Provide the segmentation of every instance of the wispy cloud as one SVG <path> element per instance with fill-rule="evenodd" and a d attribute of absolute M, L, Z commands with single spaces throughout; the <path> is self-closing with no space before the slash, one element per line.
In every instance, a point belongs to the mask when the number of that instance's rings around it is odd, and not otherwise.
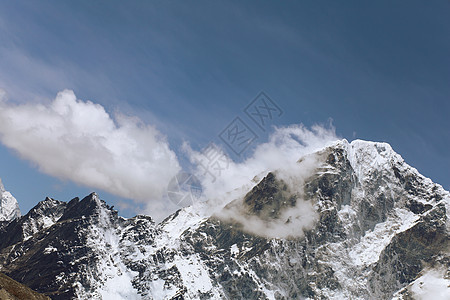
<path fill-rule="evenodd" d="M 83 185 L 104 190 L 112 194 L 142 202 L 151 203 L 162 199 L 168 182 L 180 169 L 176 155 L 170 148 L 165 138 L 157 129 L 140 121 L 139 119 L 118 114 L 114 116 L 109 115 L 102 106 L 88 101 L 78 100 L 72 91 L 64 90 L 49 104 L 12 104 L 4 100 L 0 101 L 0 140 L 6 146 L 14 150 L 23 158 L 37 165 L 42 172 L 63 179 L 67 179 Z"/>
<path fill-rule="evenodd" d="M 222 218 L 240 222 L 244 230 L 263 236 L 277 237 L 298 236 L 303 235 L 303 228 L 311 227 L 317 218 L 312 203 L 303 200 L 303 185 L 306 178 L 311 175 L 317 165 L 315 158 L 311 156 L 300 164 L 299 159 L 329 145 L 338 139 L 333 126 L 326 126 L 316 125 L 309 129 L 302 125 L 291 125 L 291 126 L 275 128 L 274 132 L 270 135 L 268 142 L 258 145 L 252 155 L 242 163 L 230 161 L 228 165 L 214 181 L 206 174 L 201 166 L 195 170 L 195 175 L 202 181 L 204 202 L 206 200 L 211 214 L 215 214 Z M 281 214 L 280 219 L 269 222 L 250 215 L 241 212 L 242 205 L 233 206 L 228 210 L 222 210 L 226 205 L 234 200 L 241 202 L 244 196 L 263 178 L 270 172 L 276 171 L 276 177 L 286 183 L 292 195 L 297 195 L 296 206 Z M 202 160 L 202 153 L 192 150 L 189 145 L 185 143 L 184 148 L 193 163 Z M 286 223 L 289 218 L 290 222 Z"/>

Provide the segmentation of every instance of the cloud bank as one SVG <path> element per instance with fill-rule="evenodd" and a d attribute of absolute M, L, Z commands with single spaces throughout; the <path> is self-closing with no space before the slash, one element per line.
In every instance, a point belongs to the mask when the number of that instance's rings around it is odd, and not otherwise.
<path fill-rule="evenodd" d="M 29 104 L 15 105 L 0 99 L 0 140 L 6 146 L 14 150 L 23 158 L 37 165 L 40 171 L 59 178 L 69 180 L 89 187 L 101 189 L 115 195 L 143 202 L 155 202 L 163 197 L 168 182 L 180 169 L 176 154 L 170 148 L 164 136 L 153 127 L 143 123 L 138 119 L 118 114 L 113 117 L 100 105 L 87 101 L 78 100 L 73 91 L 63 90 L 49 105 L 37 104 Z"/>
<path fill-rule="evenodd" d="M 47 104 L 13 104 L 4 100 L 4 95 L 0 89 L 0 141 L 6 146 L 16 151 L 20 156 L 36 165 L 43 173 L 126 198 L 145 204 L 143 211 L 161 220 L 178 208 L 167 197 L 167 187 L 169 182 L 181 169 L 176 155 L 170 148 L 164 136 L 153 127 L 145 124 L 138 119 L 118 114 L 110 116 L 101 105 L 77 99 L 73 91 L 65 90 L 59 93 L 54 100 Z M 290 192 L 297 196 L 296 206 L 281 214 L 279 220 L 271 223 L 236 212 L 229 212 L 234 220 L 239 219 L 245 229 L 255 234 L 266 236 L 283 237 L 301 235 L 304 228 L 310 227 L 317 218 L 313 204 L 302 199 L 302 187 L 305 179 L 314 169 L 315 163 L 306 161 L 301 164 L 297 163 L 300 158 L 321 148 L 338 139 L 332 126 L 314 126 L 309 129 L 300 124 L 284 127 L 276 127 L 266 143 L 259 144 L 248 158 L 242 162 L 228 161 L 228 165 L 217 176 L 214 182 L 196 162 L 203 159 L 203 153 L 192 150 L 188 144 L 184 144 L 184 151 L 194 165 L 194 174 L 200 179 L 203 190 L 202 200 L 206 203 L 207 215 L 218 214 L 230 201 L 242 199 L 269 172 L 276 172 L 276 176 L 288 185 Z M 119 203 L 119 206 L 130 208 L 128 203 Z"/>
<path fill-rule="evenodd" d="M 196 176 L 202 181 L 204 199 L 207 203 L 207 209 L 211 209 L 213 214 L 225 219 L 239 222 L 246 231 L 260 236 L 281 238 L 290 236 L 294 237 L 303 235 L 304 229 L 309 228 L 313 225 L 317 218 L 313 203 L 303 200 L 303 188 L 304 180 L 310 176 L 317 166 L 318 160 L 312 155 L 308 155 L 329 145 L 339 139 L 336 135 L 334 127 L 317 125 L 309 129 L 302 125 L 290 125 L 292 126 L 275 128 L 268 141 L 257 146 L 251 157 L 240 163 L 229 161 L 228 167 L 224 169 L 214 183 L 209 175 L 204 173 L 204 169 L 199 167 L 194 171 Z M 278 220 L 268 222 L 257 217 L 251 216 L 239 210 L 240 205 L 233 206 L 231 210 L 222 210 L 231 201 L 241 201 L 248 192 L 270 172 L 275 171 L 277 178 L 283 180 L 287 185 L 291 194 L 296 196 L 296 205 L 282 213 Z M 183 147 L 193 163 L 202 160 L 202 153 L 193 150 L 186 143 Z M 297 162 L 304 157 L 301 163 Z"/>
<path fill-rule="evenodd" d="M 233 223 L 237 222 L 242 226 L 242 230 L 252 234 L 270 238 L 279 238 L 302 237 L 305 230 L 310 229 L 314 226 L 318 218 L 318 214 L 313 201 L 305 200 L 303 188 L 307 178 L 313 175 L 320 163 L 315 155 L 307 155 L 302 158 L 301 162 L 294 162 L 287 168 L 279 169 L 273 172 L 275 180 L 273 183 L 267 183 L 267 176 L 264 180 L 264 184 L 259 184 L 253 189 L 251 193 L 256 189 L 257 198 L 248 203 L 243 199 L 237 199 L 215 214 L 220 219 Z M 278 191 L 274 194 L 269 195 L 265 195 L 263 190 L 267 184 L 277 186 Z M 266 204 L 254 211 L 255 207 L 253 201 Z M 283 206 L 278 209 L 278 205 Z M 295 201 L 294 205 L 290 204 Z"/>

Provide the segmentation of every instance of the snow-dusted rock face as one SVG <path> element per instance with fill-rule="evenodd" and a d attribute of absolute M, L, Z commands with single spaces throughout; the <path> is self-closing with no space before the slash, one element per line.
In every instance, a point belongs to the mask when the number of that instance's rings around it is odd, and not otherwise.
<path fill-rule="evenodd" d="M 450 274 L 449 231 L 450 193 L 406 164 L 387 144 L 361 141 L 348 142 L 344 140 L 299 160 L 300 170 L 303 161 L 313 157 L 317 164 L 299 186 L 293 188 L 280 170 L 273 170 L 242 199 L 236 199 L 224 207 L 222 211 L 232 210 L 251 220 L 260 219 L 269 227 L 274 224 L 293 231 L 281 238 L 265 234 L 246 228 L 239 218 L 224 218 L 222 213 L 211 216 L 199 207 L 188 207 L 178 211 L 159 224 L 146 215 L 123 219 L 94 193 L 81 200 L 77 198 L 67 203 L 48 199 L 40 203 L 27 214 L 0 229 L 0 270 L 9 276 L 54 299 L 341 299 L 425 299 L 430 292 L 434 300 L 447 295 Z M 314 208 L 311 218 L 304 222 L 295 219 L 294 211 L 307 218 L 299 208 Z M 298 231 L 293 230 L 291 224 L 298 224 Z"/>
<path fill-rule="evenodd" d="M 21 215 L 18 203 L 16 199 L 11 195 L 11 193 L 5 190 L 1 180 L 0 178 L 0 221 L 10 221 L 21 216 Z"/>

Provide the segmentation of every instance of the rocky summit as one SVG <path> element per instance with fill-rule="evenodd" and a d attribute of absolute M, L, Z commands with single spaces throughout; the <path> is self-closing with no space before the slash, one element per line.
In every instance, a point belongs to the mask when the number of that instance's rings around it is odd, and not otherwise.
<path fill-rule="evenodd" d="M 6 191 L 4 187 L 1 178 L 0 180 L 0 223 L 10 221 L 21 216 L 21 215 L 18 203 L 16 199 L 12 196 L 10 192 Z"/>
<path fill-rule="evenodd" d="M 48 198 L 38 204 L 24 216 L 7 217 L 0 224 L 0 272 L 53 299 L 425 299 L 431 295 L 436 299 L 449 299 L 450 270 L 449 217 L 450 193 L 411 167 L 385 143 L 342 140 L 299 159 L 291 170 L 271 170 L 243 197 L 231 200 L 213 213 L 204 208 L 209 203 L 199 203 L 179 210 L 157 225 L 149 216 L 139 215 L 130 219 L 123 218 L 94 193 L 81 200 L 77 198 L 64 202 Z"/>

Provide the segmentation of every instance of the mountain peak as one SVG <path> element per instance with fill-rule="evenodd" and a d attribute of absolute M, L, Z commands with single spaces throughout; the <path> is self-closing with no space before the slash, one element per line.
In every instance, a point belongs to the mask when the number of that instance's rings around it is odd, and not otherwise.
<path fill-rule="evenodd" d="M 1 229 L 0 262 L 7 275 L 57 299 L 83 298 L 174 299 L 391 299 L 394 294 L 409 295 L 431 274 L 448 289 L 448 279 L 435 270 L 449 265 L 448 242 L 450 194 L 410 166 L 386 143 L 341 140 L 301 158 L 290 167 L 267 171 L 265 176 L 244 194 L 230 202 L 218 213 L 211 216 L 194 206 L 182 208 L 158 225 L 144 215 L 124 220 L 95 193 L 63 203 L 47 198 L 35 210 L 50 205 L 43 213 L 29 214 Z M 22 232 L 27 233 L 25 238 L 16 238 Z"/>
<path fill-rule="evenodd" d="M 6 191 L 0 178 L 0 221 L 10 221 L 21 216 L 21 214 L 17 200 L 12 196 L 10 192 Z"/>
<path fill-rule="evenodd" d="M 296 198 L 292 195 L 287 195 L 288 186 L 281 180 L 277 179 L 274 173 L 269 172 L 267 176 L 262 179 L 259 184 L 254 187 L 244 198 L 243 202 L 248 213 L 256 215 L 265 220 L 279 217 L 280 213 L 283 209 L 296 206 Z"/>

